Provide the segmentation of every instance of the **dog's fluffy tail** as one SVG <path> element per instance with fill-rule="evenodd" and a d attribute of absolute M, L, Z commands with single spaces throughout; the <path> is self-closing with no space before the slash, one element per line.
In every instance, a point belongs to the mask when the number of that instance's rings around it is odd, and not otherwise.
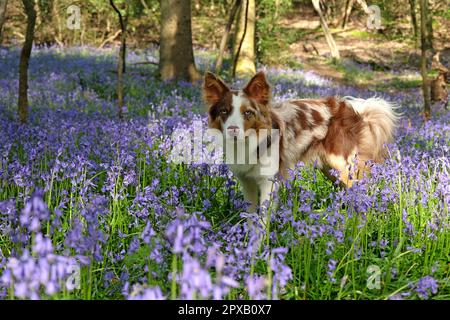
<path fill-rule="evenodd" d="M 365 158 L 371 159 L 377 162 L 381 161 L 387 156 L 386 151 L 385 144 L 392 141 L 400 116 L 401 115 L 395 111 L 398 107 L 393 104 L 388 102 L 380 98 L 361 99 L 350 97 L 343 98 L 350 104 L 357 113 L 361 115 L 365 124 L 361 133 L 361 137 L 359 149 L 359 153 Z"/>

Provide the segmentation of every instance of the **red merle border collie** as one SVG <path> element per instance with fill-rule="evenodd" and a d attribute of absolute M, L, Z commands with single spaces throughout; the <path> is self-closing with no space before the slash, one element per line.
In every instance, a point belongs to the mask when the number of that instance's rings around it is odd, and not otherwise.
<path fill-rule="evenodd" d="M 204 99 L 208 107 L 209 119 L 209 127 L 220 130 L 223 134 L 225 141 L 237 143 L 248 138 L 247 131 L 254 130 L 257 134 L 263 129 L 269 130 L 278 129 L 279 138 L 276 143 L 278 148 L 277 171 L 285 178 L 287 168 L 293 168 L 297 162 L 315 163 L 329 176 L 330 168 L 340 172 L 339 181 L 349 188 L 355 180 L 361 177 L 363 172 L 369 171 L 366 161 L 382 162 L 387 153 L 384 145 L 392 139 L 398 116 L 390 103 L 378 98 L 371 98 L 366 100 L 348 97 L 344 98 L 330 97 L 323 99 L 303 99 L 272 103 L 271 98 L 271 88 L 263 72 L 258 72 L 241 91 L 232 90 L 218 77 L 211 73 L 206 73 L 204 81 Z M 243 188 L 244 198 L 252 204 L 251 210 L 255 210 L 259 199 L 261 205 L 269 198 L 273 185 L 273 175 L 262 175 L 259 164 L 245 164 L 231 164 L 230 169 L 239 180 Z"/>

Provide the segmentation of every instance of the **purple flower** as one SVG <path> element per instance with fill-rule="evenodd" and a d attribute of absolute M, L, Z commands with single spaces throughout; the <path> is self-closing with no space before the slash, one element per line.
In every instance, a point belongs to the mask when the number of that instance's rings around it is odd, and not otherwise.
<path fill-rule="evenodd" d="M 162 293 L 161 289 L 157 286 L 153 287 L 148 287 L 140 285 L 133 285 L 132 289 L 130 293 L 126 292 L 128 291 L 128 286 L 127 284 L 125 288 L 124 286 L 125 294 L 127 300 L 165 300 L 166 298 Z"/>
<path fill-rule="evenodd" d="M 184 299 L 207 298 L 212 294 L 213 285 L 210 274 L 206 270 L 201 267 L 199 261 L 186 255 L 183 260 L 183 268 L 180 279 L 181 293 L 181 298 Z"/>
<path fill-rule="evenodd" d="M 336 281 L 335 274 L 334 272 L 336 268 L 336 264 L 337 264 L 336 260 L 332 259 L 330 259 L 327 266 L 327 275 L 330 282 L 335 283 Z"/>
<path fill-rule="evenodd" d="M 431 293 L 432 294 L 436 294 L 438 291 L 438 283 L 433 277 L 429 276 L 426 276 L 422 278 L 414 285 L 414 289 L 418 295 L 421 299 L 428 299 Z"/>
<path fill-rule="evenodd" d="M 267 298 L 265 293 L 264 290 L 268 283 L 267 279 L 265 277 L 261 276 L 249 276 L 247 279 L 246 285 L 248 295 L 250 299 L 255 300 L 262 300 Z"/>
<path fill-rule="evenodd" d="M 198 254 L 204 251 L 207 245 L 203 236 L 203 233 L 210 228 L 210 223 L 206 221 L 201 213 L 197 212 L 190 214 L 185 213 L 182 208 L 177 208 L 177 218 L 168 224 L 166 234 L 173 246 L 173 253 L 181 253 L 185 251 L 194 254 Z"/>
<path fill-rule="evenodd" d="M 41 299 L 41 288 L 46 295 L 51 296 L 62 290 L 62 285 L 71 292 L 74 288 L 71 282 L 71 277 L 79 277 L 79 274 L 74 274 L 73 270 L 79 270 L 79 265 L 74 257 L 68 257 L 54 254 L 51 243 L 49 243 L 49 239 L 43 237 L 42 234 L 37 234 L 33 254 L 38 256 L 35 258 L 25 249 L 22 255 L 17 258 L 13 257 L 9 258 L 4 271 L 0 279 L 0 284 L 8 288 L 13 286 L 12 294 L 18 298 L 37 299 Z"/>
<path fill-rule="evenodd" d="M 150 222 L 147 222 L 146 226 L 143 231 L 141 235 L 141 239 L 142 239 L 144 243 L 149 244 L 151 240 L 152 237 L 156 235 L 155 231 L 154 231 Z"/>
<path fill-rule="evenodd" d="M 47 206 L 43 200 L 43 193 L 40 191 L 36 191 L 32 196 L 30 200 L 26 203 L 21 213 L 20 218 L 20 222 L 22 226 L 27 227 L 31 231 L 35 232 L 40 231 L 41 223 L 49 219 L 49 211 Z"/>
<path fill-rule="evenodd" d="M 272 282 L 272 298 L 277 300 L 280 288 L 284 288 L 289 280 L 292 278 L 292 272 L 291 268 L 285 265 L 285 256 L 288 250 L 285 248 L 274 248 L 271 253 L 271 257 L 269 263 L 270 268 L 273 273 Z"/>

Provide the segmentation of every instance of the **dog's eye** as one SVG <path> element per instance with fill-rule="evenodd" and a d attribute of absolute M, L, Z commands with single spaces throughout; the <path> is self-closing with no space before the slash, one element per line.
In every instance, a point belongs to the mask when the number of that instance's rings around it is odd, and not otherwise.
<path fill-rule="evenodd" d="M 226 109 L 222 109 L 221 111 L 220 109 L 220 114 L 222 115 L 226 115 L 228 113 Z"/>
<path fill-rule="evenodd" d="M 250 117 L 253 116 L 253 112 L 248 110 L 244 112 L 244 114 L 246 117 Z"/>

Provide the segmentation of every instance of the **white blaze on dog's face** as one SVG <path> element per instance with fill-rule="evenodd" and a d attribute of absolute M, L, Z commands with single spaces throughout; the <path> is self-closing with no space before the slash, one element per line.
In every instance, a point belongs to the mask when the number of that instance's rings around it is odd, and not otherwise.
<path fill-rule="evenodd" d="M 236 138 L 240 140 L 246 136 L 250 129 L 257 130 L 272 127 L 269 108 L 270 92 L 270 87 L 266 80 L 264 73 L 258 72 L 250 81 L 244 89 L 239 91 L 231 90 L 228 87 L 220 78 L 211 73 L 206 73 L 204 85 L 204 98 L 209 107 L 209 127 L 219 129 L 227 139 L 232 139 Z"/>
<path fill-rule="evenodd" d="M 245 120 L 243 115 L 241 111 L 241 107 L 243 104 L 244 100 L 248 100 L 246 98 L 242 97 L 240 92 L 234 92 L 232 96 L 231 107 L 231 112 L 228 116 L 223 125 L 225 137 L 228 139 L 232 139 L 236 138 L 239 140 L 244 139 L 245 128 L 244 125 Z"/>

